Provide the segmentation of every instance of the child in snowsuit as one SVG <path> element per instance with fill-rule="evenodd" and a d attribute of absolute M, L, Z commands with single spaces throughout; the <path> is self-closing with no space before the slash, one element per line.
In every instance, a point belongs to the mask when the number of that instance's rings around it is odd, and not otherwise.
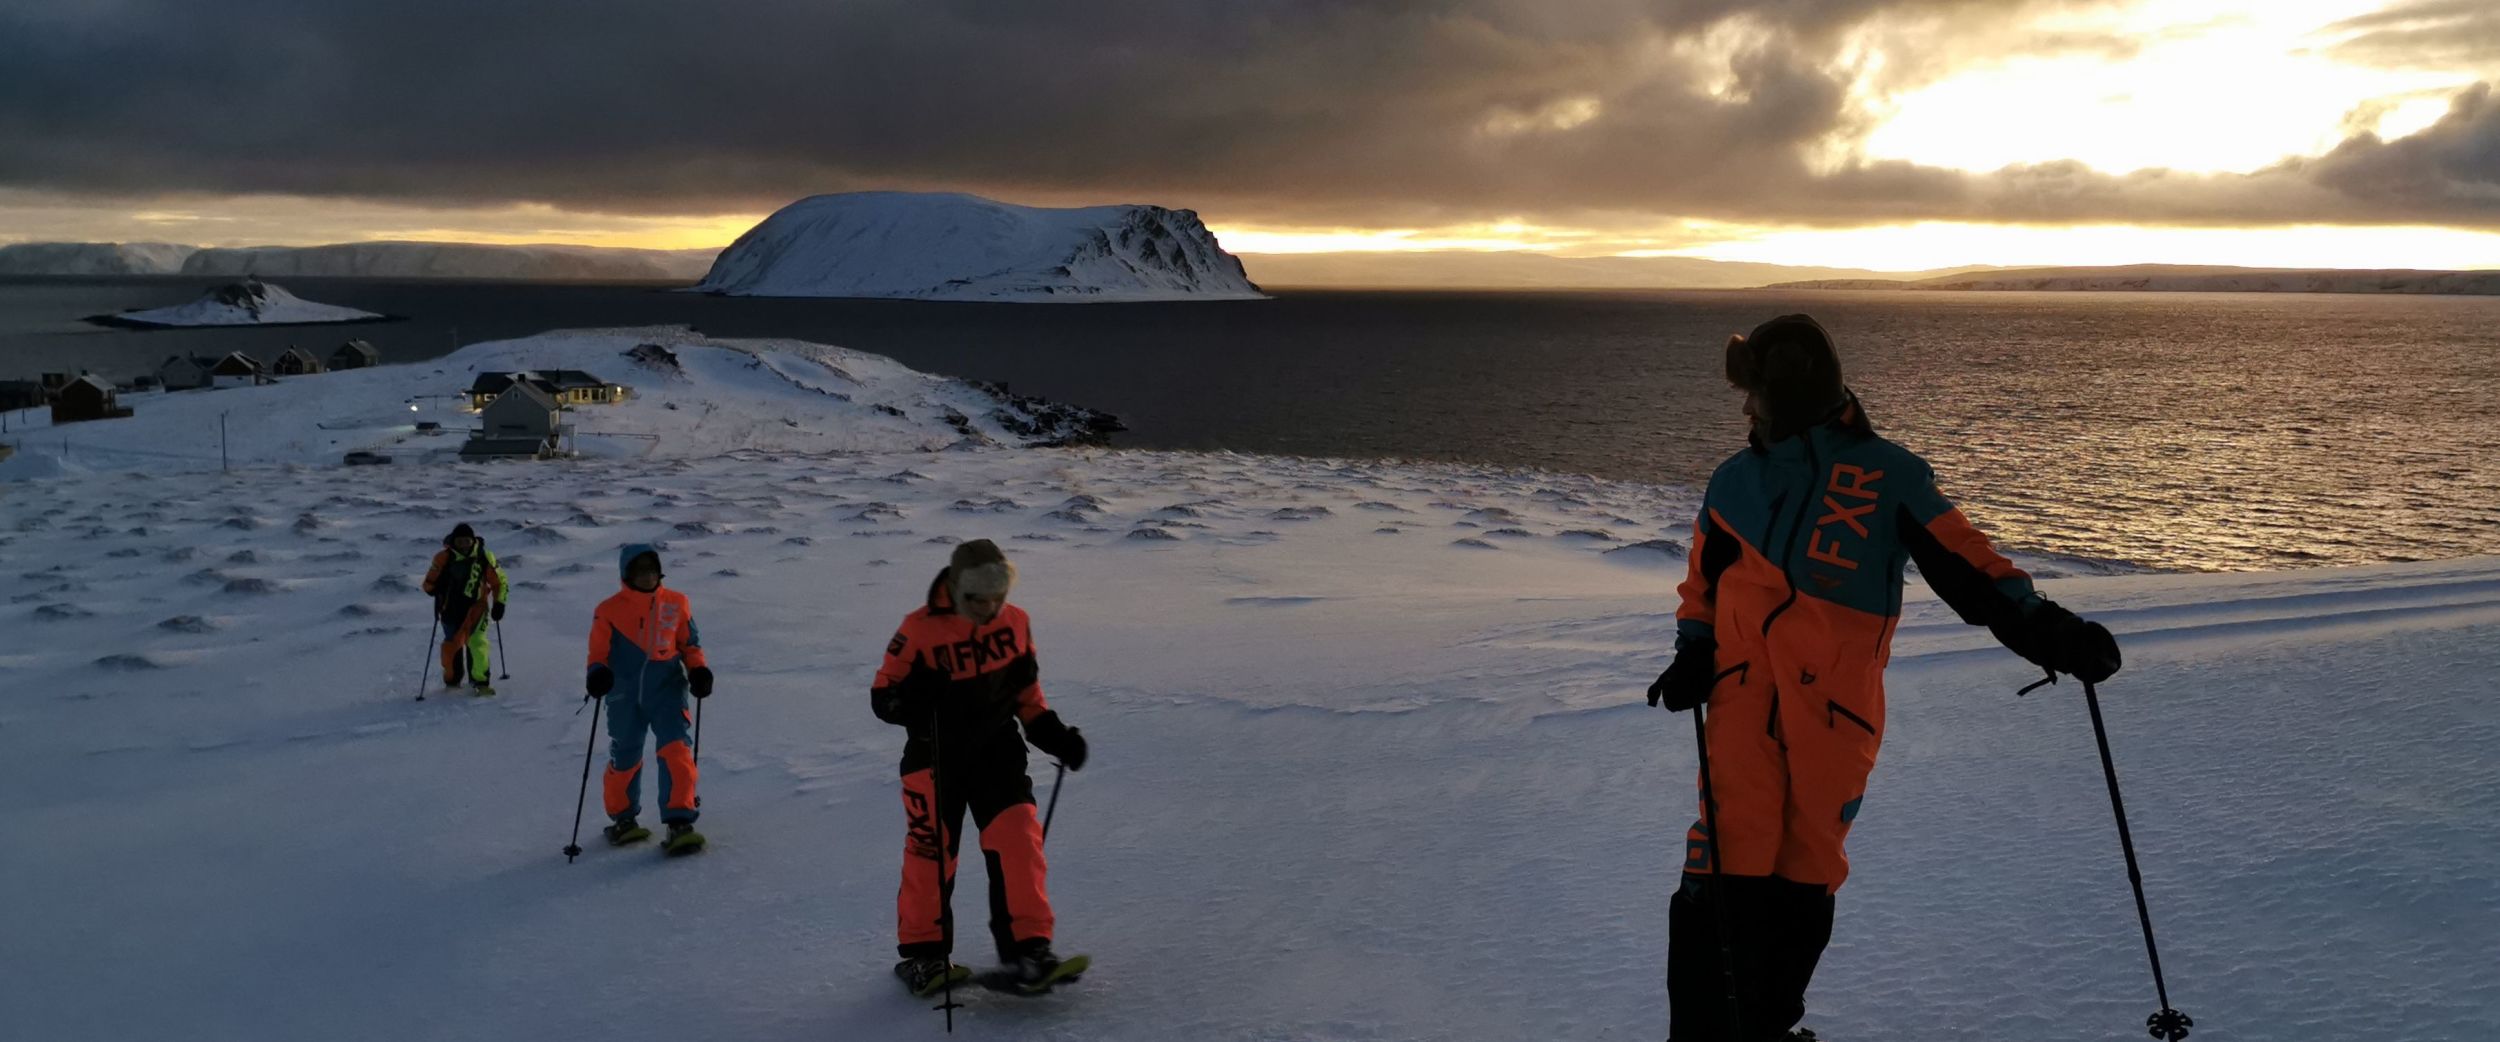
<path fill-rule="evenodd" d="M 661 586 L 663 574 L 657 549 L 644 543 L 622 547 L 619 560 L 623 588 L 596 607 L 589 637 L 586 699 L 605 697 L 612 756 L 603 775 L 604 808 L 613 821 L 602 832 L 613 846 L 649 838 L 650 831 L 639 824 L 643 738 L 646 730 L 657 740 L 661 818 L 669 830 L 662 849 L 673 856 L 699 851 L 705 839 L 691 828 L 698 816 L 697 771 L 689 741 L 688 692 L 698 699 L 710 697 L 714 683 L 685 594 Z"/>
<path fill-rule="evenodd" d="M 1727 346 L 1726 377 L 1747 395 L 1752 444 L 1720 466 L 1708 485 L 1681 594 L 1674 662 L 1649 690 L 1649 702 L 1677 711 L 1708 704 L 1703 814 L 1688 833 L 1682 886 L 1670 902 L 1670 1037 L 1677 1042 L 1748 1042 L 1786 1038 L 1803 1015 L 1805 990 L 1830 936 L 1835 895 L 1849 872 L 1842 842 L 1858 814 L 1885 723 L 1882 679 L 1901 605 L 1905 561 L 1916 561 L 1923 577 L 1966 623 L 1988 626 L 2005 646 L 2044 669 L 2098 683 L 2119 669 L 2120 654 L 2111 633 L 2048 600 L 1940 493 L 1928 463 L 1875 433 L 1862 404 L 1844 385 L 1837 353 L 1826 331 L 1806 315 L 1773 319 Z M 1730 1003 L 1717 917 L 1722 914 L 1733 959 L 1737 1025 L 1727 1023 Z"/>
<path fill-rule="evenodd" d="M 464 674 L 470 678 L 476 696 L 492 696 L 488 622 L 503 619 L 511 585 L 493 552 L 485 547 L 468 523 L 460 523 L 443 540 L 444 548 L 435 555 L 421 587 L 435 602 L 435 611 L 444 638 L 440 650 L 444 683 L 447 688 L 459 688 Z"/>
<path fill-rule="evenodd" d="M 908 615 L 888 645 L 870 697 L 876 716 L 908 731 L 900 766 L 908 829 L 898 906 L 898 976 L 918 995 L 970 974 L 952 963 L 951 899 L 963 813 L 971 810 L 990 880 L 991 930 L 1000 961 L 1023 990 L 1041 991 L 1081 973 L 1083 956 L 1062 960 L 1050 949 L 1055 920 L 1046 894 L 1042 831 L 1027 770 L 1026 742 L 1076 771 L 1084 765 L 1088 749 L 1080 730 L 1064 725 L 1044 700 L 1027 614 L 1005 601 L 1016 573 L 995 544 L 981 539 L 960 545 L 929 587 L 925 604 Z"/>

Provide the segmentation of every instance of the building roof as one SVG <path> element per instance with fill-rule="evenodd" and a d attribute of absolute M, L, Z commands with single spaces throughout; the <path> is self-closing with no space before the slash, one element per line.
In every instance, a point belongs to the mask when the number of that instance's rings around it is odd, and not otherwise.
<path fill-rule="evenodd" d="M 332 352 L 332 358 L 344 353 L 357 354 L 371 360 L 379 360 L 379 350 L 368 342 L 360 339 L 345 342 Z"/>
<path fill-rule="evenodd" d="M 495 405 L 500 405 L 507 396 L 534 403 L 551 412 L 559 410 L 561 406 L 553 396 L 538 385 L 528 382 L 509 385 L 497 399 Z M 490 409 L 496 406 L 490 405 Z"/>
<path fill-rule="evenodd" d="M 63 387 L 64 392 L 69 388 L 83 385 L 88 386 L 108 397 L 112 396 L 115 392 L 114 387 L 108 382 L 93 375 L 83 374 Z"/>
<path fill-rule="evenodd" d="M 608 386 L 607 382 L 586 371 L 563 369 L 537 371 L 534 375 L 552 384 L 559 390 L 565 390 Z"/>
<path fill-rule="evenodd" d="M 235 365 L 246 366 L 248 372 L 257 373 L 265 368 L 263 364 L 240 351 L 236 351 L 228 354 L 214 363 L 214 369 L 225 370 Z"/>

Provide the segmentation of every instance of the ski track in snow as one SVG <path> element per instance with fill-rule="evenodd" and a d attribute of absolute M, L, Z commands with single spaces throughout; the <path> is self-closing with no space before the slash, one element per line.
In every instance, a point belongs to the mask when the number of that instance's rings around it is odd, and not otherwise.
<path fill-rule="evenodd" d="M 1639 704 L 1666 653 L 1694 499 L 1682 490 L 1481 468 L 1126 452 L 985 450 L 474 467 L 250 468 L 231 476 L 119 474 L 0 487 L 0 613 L 14 639 L 0 666 L 0 780 L 22 841 L 0 846 L 0 875 L 18 898 L 0 959 L 11 1036 L 32 1039 L 936 1039 L 942 1022 L 891 980 L 900 735 L 866 710 L 876 656 L 958 538 L 995 537 L 1019 562 L 1051 701 L 1093 741 L 1095 761 L 1068 781 L 1050 840 L 1061 949 L 1097 957 L 1084 982 L 1039 1002 L 963 991 L 962 1037 L 1034 1039 L 1659 1039 L 1666 909 L 1693 809 L 1691 720 Z M 2500 631 L 2500 558 L 2313 572 L 2065 577 L 2048 592 L 2119 631 L 2130 666 L 2102 692 L 2173 994 L 2206 1040 L 2479 1039 L 2500 1026 L 2488 939 L 2500 932 L 2495 631 Z M 1890 678 L 1890 722 L 1808 1023 L 1833 1039 L 2135 1039 L 2154 1002 L 2088 722 L 2071 684 L 2012 697 L 2034 674 L 1913 584 Z M 600 847 L 562 859 L 590 716 L 576 712 L 589 610 L 613 588 L 617 545 L 658 539 L 722 679 L 702 721 L 706 854 L 687 862 Z M 414 585 L 445 529 L 471 519 L 516 576 L 500 698 L 417 688 L 429 622 Z M 964 960 L 988 962 L 979 858 L 957 888 Z M 785 360 L 705 376 L 837 388 L 837 375 Z"/>

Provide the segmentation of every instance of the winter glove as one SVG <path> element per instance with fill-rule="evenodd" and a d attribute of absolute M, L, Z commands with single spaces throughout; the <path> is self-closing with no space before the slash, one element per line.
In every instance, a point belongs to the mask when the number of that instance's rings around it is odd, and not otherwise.
<path fill-rule="evenodd" d="M 1647 690 L 1647 704 L 1678 712 L 1690 710 L 1706 702 L 1715 684 L 1716 642 L 1708 638 L 1684 638 L 1678 640 L 1676 656 L 1670 665 Z"/>
<path fill-rule="evenodd" d="M 499 600 L 494 602 L 490 610 L 490 617 L 492 621 L 499 622 L 504 618 L 506 608 L 506 604 Z"/>
<path fill-rule="evenodd" d="M 1990 628 L 2006 647 L 2027 660 L 2054 673 L 2067 673 L 2086 683 L 2098 684 L 2116 673 L 2122 665 L 2122 656 L 2113 635 L 2101 624 L 2089 622 L 2044 597 L 2018 621 L 1998 624 Z"/>
<path fill-rule="evenodd" d="M 613 689 L 614 679 L 610 668 L 603 664 L 590 666 L 586 679 L 585 692 L 585 701 L 603 696 Z"/>
<path fill-rule="evenodd" d="M 1088 746 L 1079 729 L 1065 725 L 1054 711 L 1046 711 L 1025 724 L 1026 738 L 1034 747 L 1055 758 L 1072 771 L 1081 770 L 1088 754 Z"/>
<path fill-rule="evenodd" d="M 903 680 L 891 686 L 873 689 L 871 693 L 871 709 L 879 719 L 894 725 L 915 728 L 928 727 L 934 722 L 937 693 L 944 683 L 935 672 L 915 665 Z"/>
<path fill-rule="evenodd" d="M 695 666 L 687 670 L 689 688 L 694 697 L 698 699 L 708 698 L 712 693 L 714 685 L 713 672 L 704 666 Z"/>

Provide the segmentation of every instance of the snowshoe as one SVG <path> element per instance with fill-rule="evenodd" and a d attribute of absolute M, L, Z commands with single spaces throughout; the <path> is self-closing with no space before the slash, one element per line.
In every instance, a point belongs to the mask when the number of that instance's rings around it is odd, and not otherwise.
<path fill-rule="evenodd" d="M 691 855 L 703 849 L 706 842 L 704 836 L 685 823 L 670 823 L 667 834 L 662 844 L 662 849 L 665 854 L 672 857 Z"/>
<path fill-rule="evenodd" d="M 626 818 L 604 827 L 602 832 L 611 846 L 621 846 L 647 839 L 651 836 L 651 831 L 646 827 L 640 826 L 633 818 Z"/>
<path fill-rule="evenodd" d="M 488 681 L 481 680 L 473 683 L 472 688 L 473 697 L 494 697 L 498 692 Z"/>
<path fill-rule="evenodd" d="M 1045 995 L 1058 985 L 1075 982 L 1090 966 L 1090 956 L 1080 954 L 1063 959 L 1054 954 L 1046 942 L 1030 946 L 1022 955 L 982 978 L 982 984 L 995 990 L 1028 996 Z"/>
<path fill-rule="evenodd" d="M 894 973 L 906 986 L 914 996 L 924 998 L 934 994 L 950 982 L 963 983 L 972 976 L 972 971 L 966 967 L 932 955 L 901 960 L 894 968 Z"/>

